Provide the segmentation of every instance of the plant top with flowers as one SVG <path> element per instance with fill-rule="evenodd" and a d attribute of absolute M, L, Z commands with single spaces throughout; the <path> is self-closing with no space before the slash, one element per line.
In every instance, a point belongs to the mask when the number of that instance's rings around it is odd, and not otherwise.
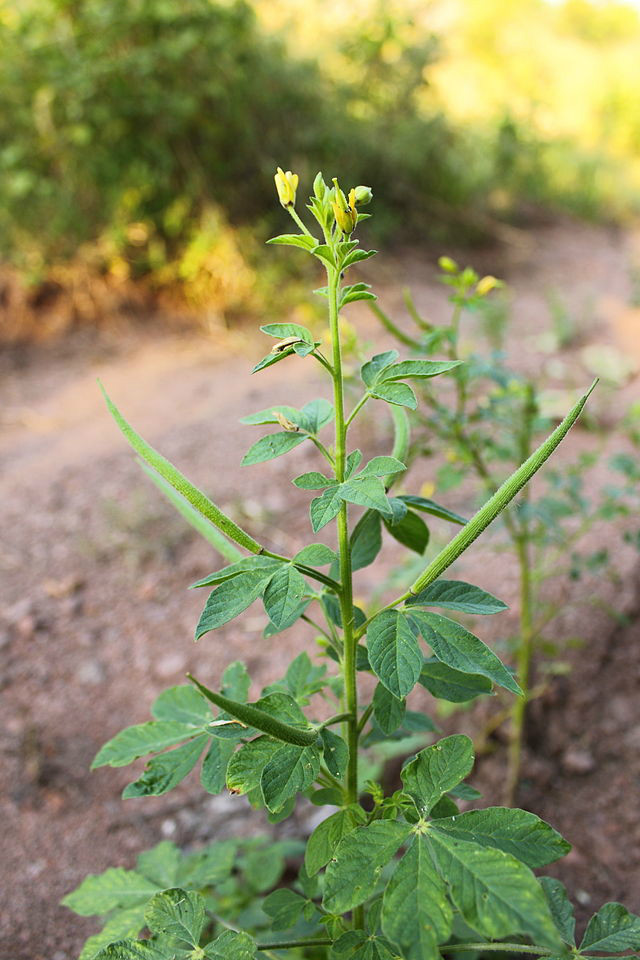
<path fill-rule="evenodd" d="M 97 754 L 93 766 L 123 766 L 150 755 L 144 771 L 124 790 L 124 797 L 158 796 L 176 787 L 200 762 L 200 782 L 206 792 L 242 794 L 273 823 L 289 818 L 302 797 L 330 810 L 305 843 L 275 841 L 264 849 L 247 840 L 221 841 L 186 856 L 166 841 L 140 856 L 135 871 L 116 868 L 86 879 L 64 902 L 78 914 L 104 916 L 104 930 L 86 943 L 81 960 L 248 960 L 281 957 L 339 960 L 437 960 L 440 956 L 497 951 L 557 958 L 619 953 L 640 947 L 640 920 L 619 904 L 607 904 L 593 916 L 578 948 L 572 908 L 562 883 L 533 873 L 566 854 L 571 847 L 555 830 L 532 813 L 503 807 L 458 809 L 481 796 L 466 781 L 474 765 L 472 740 L 460 734 L 439 738 L 430 715 L 408 708 L 407 699 L 418 684 L 436 699 L 459 703 L 490 694 L 495 684 L 519 697 L 518 679 L 486 643 L 450 615 L 498 615 L 506 604 L 477 586 L 443 576 L 548 459 L 580 415 L 588 394 L 468 522 L 438 502 L 401 490 L 410 440 L 405 410 L 418 403 L 411 384 L 447 375 L 459 365 L 458 359 L 401 359 L 395 349 L 376 354 L 361 367 L 361 396 L 347 411 L 339 314 L 350 302 L 376 299 L 367 283 L 347 281 L 350 268 L 373 256 L 353 235 L 372 196 L 369 187 L 357 186 L 344 194 L 335 178 L 331 188 L 318 173 L 307 208 L 314 224 L 311 231 L 295 210 L 298 176 L 278 168 L 275 181 L 280 202 L 300 230 L 269 241 L 301 249 L 324 268 L 327 284 L 315 292 L 326 301 L 331 349 L 327 356 L 308 328 L 286 321 L 261 327 L 276 343 L 254 367 L 254 374 L 285 362 L 317 363 L 329 380 L 332 398 L 312 399 L 300 409 L 277 403 L 243 418 L 244 425 L 273 428 L 251 445 L 242 463 L 253 467 L 312 443 L 319 455 L 318 469 L 295 476 L 294 486 L 311 493 L 310 522 L 314 536 L 335 521 L 333 545 L 315 540 L 290 557 L 255 539 L 141 438 L 107 397 L 110 413 L 159 486 L 229 562 L 192 585 L 208 593 L 195 633 L 196 640 L 222 628 L 259 600 L 266 614 L 264 637 L 272 642 L 295 624 L 309 629 L 313 659 L 304 649 L 283 675 L 249 703 L 250 676 L 241 662 L 162 692 L 151 707 L 153 720 L 118 732 Z M 378 609 L 354 605 L 353 574 L 375 562 L 386 534 L 421 556 L 430 540 L 425 518 L 459 529 L 404 590 Z M 369 459 L 348 443 L 352 425 L 366 404 L 385 404 L 392 414 L 394 437 L 390 454 Z M 372 771 L 369 753 L 374 744 L 405 741 L 409 755 L 401 774 L 402 786 L 390 795 L 363 771 Z M 296 864 L 296 878 L 285 887 L 281 881 L 287 857 Z M 376 681 L 372 698 L 362 698 L 360 674 Z M 435 741 L 415 752 L 415 735 Z"/>

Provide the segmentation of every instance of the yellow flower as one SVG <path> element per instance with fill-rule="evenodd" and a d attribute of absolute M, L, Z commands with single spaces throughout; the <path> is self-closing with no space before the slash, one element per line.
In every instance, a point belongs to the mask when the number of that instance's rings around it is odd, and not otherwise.
<path fill-rule="evenodd" d="M 493 289 L 504 286 L 502 282 L 493 276 L 487 275 L 478 281 L 476 288 L 476 293 L 480 296 L 484 296 L 491 292 Z"/>
<path fill-rule="evenodd" d="M 290 171 L 285 172 L 278 166 L 274 179 L 280 202 L 284 208 L 295 205 L 296 194 L 299 178 L 297 174 L 294 174 Z"/>
<path fill-rule="evenodd" d="M 355 188 L 350 190 L 348 203 L 337 181 L 334 177 L 335 193 L 336 200 L 332 201 L 332 206 L 337 224 L 339 228 L 344 234 L 349 235 L 353 232 L 357 223 L 356 200 Z"/>

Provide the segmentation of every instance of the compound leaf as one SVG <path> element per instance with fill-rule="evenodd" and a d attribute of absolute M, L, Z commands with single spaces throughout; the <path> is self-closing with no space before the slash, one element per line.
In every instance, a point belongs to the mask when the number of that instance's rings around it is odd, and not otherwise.
<path fill-rule="evenodd" d="M 110 868 L 101 874 L 87 876 L 79 886 L 62 900 L 62 904 L 81 916 L 104 915 L 115 909 L 126 909 L 146 903 L 158 890 L 158 885 L 137 872 L 118 867 Z"/>
<path fill-rule="evenodd" d="M 188 724 L 192 724 L 197 728 L 201 728 L 212 720 L 212 714 L 206 700 L 190 685 L 178 685 L 170 688 L 162 692 L 156 699 L 151 707 L 151 713 L 156 720 L 163 721 L 173 721 Z"/>
<path fill-rule="evenodd" d="M 92 763 L 91 770 L 106 765 L 116 767 L 128 765 L 136 759 L 150 753 L 155 753 L 195 736 L 199 731 L 191 724 L 169 721 L 151 721 L 132 726 L 121 731 L 101 748 Z"/>

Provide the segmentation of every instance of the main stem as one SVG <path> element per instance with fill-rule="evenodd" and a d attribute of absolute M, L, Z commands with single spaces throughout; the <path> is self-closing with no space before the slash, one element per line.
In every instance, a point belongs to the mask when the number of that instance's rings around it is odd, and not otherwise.
<path fill-rule="evenodd" d="M 337 520 L 341 588 L 340 603 L 344 642 L 343 661 L 344 695 L 346 709 L 349 715 L 347 722 L 347 739 L 349 754 L 347 774 L 347 798 L 349 803 L 356 803 L 358 799 L 358 699 L 356 665 L 356 645 L 353 626 L 353 601 L 352 570 L 349 537 L 347 504 L 343 501 Z M 338 308 L 339 272 L 334 268 L 328 268 L 329 317 L 332 346 L 333 386 L 335 414 L 335 473 L 338 483 L 344 482 L 346 457 L 346 428 L 344 408 L 344 397 Z M 363 926 L 363 910 L 360 906 L 353 912 L 354 927 Z"/>

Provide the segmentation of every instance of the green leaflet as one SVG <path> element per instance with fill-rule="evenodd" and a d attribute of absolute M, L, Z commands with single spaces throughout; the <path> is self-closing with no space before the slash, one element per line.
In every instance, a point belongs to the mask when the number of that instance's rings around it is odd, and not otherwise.
<path fill-rule="evenodd" d="M 395 609 L 382 612 L 370 622 L 367 634 L 367 648 L 371 667 L 385 687 L 398 699 L 403 699 L 414 687 L 420 675 L 423 659 L 414 631 L 407 617 Z"/>
<path fill-rule="evenodd" d="M 114 767 L 124 766 L 149 753 L 159 752 L 184 740 L 195 737 L 200 731 L 190 724 L 168 721 L 152 721 L 132 726 L 121 731 L 104 745 L 93 760 L 91 770 L 106 765 Z"/>
<path fill-rule="evenodd" d="M 175 939 L 184 947 L 193 948 L 198 946 L 205 923 L 205 913 L 204 900 L 200 894 L 186 891 L 180 888 L 174 888 L 157 893 L 150 901 L 145 911 L 145 923 L 154 934 Z"/>
<path fill-rule="evenodd" d="M 430 532 L 423 520 L 413 511 L 406 511 L 403 517 L 396 522 L 392 523 L 385 519 L 385 526 L 388 532 L 400 543 L 418 554 L 423 554 L 429 542 Z"/>
<path fill-rule="evenodd" d="M 339 485 L 334 485 L 325 490 L 321 496 L 311 501 L 310 508 L 310 516 L 312 528 L 316 533 L 337 516 L 341 508 L 342 500 L 339 494 Z"/>
<path fill-rule="evenodd" d="M 493 941 L 518 933 L 528 935 L 536 942 L 555 950 L 559 948 L 559 938 L 543 892 L 531 870 L 509 854 L 474 843 L 457 839 L 437 830 L 438 821 L 434 821 L 428 835 L 437 867 L 449 885 L 451 898 L 468 925 Z"/>
<path fill-rule="evenodd" d="M 388 475 L 394 475 L 406 471 L 406 465 L 396 458 L 388 456 L 377 456 L 367 463 L 364 468 L 358 472 L 357 477 L 375 477 L 382 478 Z"/>
<path fill-rule="evenodd" d="M 270 570 L 274 573 L 283 561 L 272 557 L 262 556 L 251 556 L 240 560 L 212 573 L 190 585 L 190 589 L 216 585 L 233 578 L 241 573 L 266 573 Z"/>
<path fill-rule="evenodd" d="M 143 773 L 139 779 L 125 787 L 122 795 L 124 799 L 148 796 L 159 796 L 173 789 L 191 772 L 209 741 L 209 737 L 204 733 L 189 742 L 175 749 L 152 758 L 147 764 Z"/>
<path fill-rule="evenodd" d="M 323 566 L 334 563 L 337 559 L 336 553 L 327 546 L 323 544 L 311 544 L 298 552 L 293 559 L 294 562 L 312 566 Z"/>
<path fill-rule="evenodd" d="M 227 767 L 227 788 L 234 793 L 245 794 L 255 790 L 259 790 L 262 771 L 265 765 L 277 751 L 281 745 L 278 741 L 266 736 L 261 736 L 243 746 L 232 755 Z"/>
<path fill-rule="evenodd" d="M 460 581 L 453 581 L 440 579 L 431 584 L 418 594 L 412 597 L 407 601 L 407 605 L 416 606 L 435 606 L 472 614 L 482 614 L 487 615 L 501 612 L 508 609 L 507 605 L 479 587 Z"/>
<path fill-rule="evenodd" d="M 342 914 L 365 902 L 375 891 L 383 868 L 392 858 L 400 847 L 409 837 L 411 830 L 410 825 L 388 820 L 380 820 L 360 828 L 344 837 L 335 850 L 326 872 L 323 905 L 329 912 Z"/>
<path fill-rule="evenodd" d="M 144 903 L 139 906 L 119 911 L 109 918 L 100 932 L 88 938 L 84 944 L 78 960 L 91 960 L 111 944 L 125 938 L 135 938 L 144 926 Z"/>
<path fill-rule="evenodd" d="M 268 461 L 284 454 L 298 446 L 308 438 L 307 433 L 297 432 L 288 432 L 284 431 L 262 437 L 252 445 L 242 460 L 242 465 L 252 465 Z"/>
<path fill-rule="evenodd" d="M 262 332 L 279 340 L 295 336 L 308 343 L 314 342 L 311 332 L 305 327 L 298 324 L 286 322 L 269 324 L 259 327 Z M 293 236 L 299 237 L 305 246 L 308 246 L 308 239 L 298 234 Z M 283 242 L 280 238 L 274 238 L 270 243 Z"/>
<path fill-rule="evenodd" d="M 322 740 L 324 761 L 328 769 L 332 775 L 342 780 L 345 774 L 348 762 L 348 750 L 347 745 L 341 737 L 327 728 L 323 728 L 320 735 Z"/>
<path fill-rule="evenodd" d="M 429 499 L 413 495 L 400 495 L 397 499 L 401 500 L 407 505 L 440 519 L 445 519 L 460 525 L 465 525 L 468 521 L 463 517 Z"/>
<path fill-rule="evenodd" d="M 250 570 L 226 580 L 213 590 L 206 603 L 196 628 L 195 639 L 200 639 L 204 634 L 225 624 L 236 617 L 251 605 L 258 597 L 262 595 L 268 583 L 274 574 L 274 569 L 268 565 L 266 569 Z"/>
<path fill-rule="evenodd" d="M 573 907 L 568 897 L 566 889 L 559 879 L 548 877 L 540 877 L 539 881 L 544 893 L 556 926 L 564 942 L 571 946 L 575 946 L 575 927 L 576 923 Z"/>
<path fill-rule="evenodd" d="M 286 405 L 273 405 L 255 413 L 247 415 L 241 418 L 239 422 L 245 425 L 257 425 L 276 424 L 280 423 L 277 414 L 281 414 L 289 420 L 293 422 L 298 422 L 293 419 L 301 414 L 297 408 Z"/>
<path fill-rule="evenodd" d="M 411 619 L 418 628 L 423 638 L 440 661 L 461 672 L 482 675 L 514 693 L 522 695 L 522 690 L 511 674 L 488 646 L 458 623 L 438 614 L 422 611 L 415 611 L 411 607 Z"/>
<path fill-rule="evenodd" d="M 423 662 L 419 681 L 434 697 L 456 703 L 466 702 L 478 696 L 492 693 L 492 684 L 490 680 L 482 675 L 465 673 L 454 669 L 439 661 L 435 657 Z"/>
<path fill-rule="evenodd" d="M 222 694 L 211 691 L 189 674 L 187 676 L 207 699 L 248 727 L 253 727 L 271 736 L 280 741 L 301 746 L 308 746 L 316 742 L 318 735 L 316 731 L 300 729 L 283 722 L 257 706 L 238 702 L 226 697 Z"/>
<path fill-rule="evenodd" d="M 278 630 L 289 624 L 289 620 L 293 613 L 299 608 L 303 597 L 309 589 L 304 578 L 293 564 L 283 564 L 273 576 L 269 582 L 263 596 L 265 610 L 271 621 Z"/>
<path fill-rule="evenodd" d="M 151 706 L 151 714 L 158 721 L 174 721 L 187 724 L 191 724 L 200 729 L 212 720 L 212 713 L 207 703 L 199 692 L 190 685 L 186 684 L 169 688 L 161 693 Z"/>
<path fill-rule="evenodd" d="M 336 489 L 337 495 L 343 500 L 378 511 L 384 516 L 391 517 L 392 513 L 382 480 L 372 476 L 365 476 L 361 477 L 354 477 L 339 485 Z"/>
<path fill-rule="evenodd" d="M 309 876 L 313 876 L 330 861 L 337 846 L 342 838 L 366 823 L 366 814 L 360 806 L 354 804 L 341 809 L 324 820 L 317 826 L 307 841 L 304 861 L 306 870 Z"/>
<path fill-rule="evenodd" d="M 452 735 L 423 750 L 409 763 L 403 769 L 401 775 L 405 790 L 412 796 L 424 814 L 428 814 L 442 796 L 462 781 L 472 770 L 474 761 L 473 744 L 469 738 L 463 735 Z"/>
<path fill-rule="evenodd" d="M 253 960 L 256 954 L 256 948 L 255 941 L 247 933 L 226 930 L 214 941 L 205 947 L 205 955 L 208 960 Z"/>
<path fill-rule="evenodd" d="M 439 960 L 437 945 L 447 940 L 451 932 L 453 920 L 453 911 L 448 900 L 446 884 L 437 871 L 426 840 L 418 835 L 396 868 L 384 894 L 382 912 L 382 927 L 384 934 L 401 948 L 403 956 L 410 960 Z"/>
<path fill-rule="evenodd" d="M 124 939 L 111 944 L 100 951 L 92 960 L 176 960 L 176 951 L 169 946 L 155 943 L 150 940 L 142 940 Z"/>
<path fill-rule="evenodd" d="M 350 538 L 352 571 L 360 570 L 372 563 L 382 548 L 381 519 L 380 514 L 373 510 L 366 510 L 354 528 Z"/>
<path fill-rule="evenodd" d="M 336 485 L 335 479 L 329 478 L 317 471 L 313 471 L 301 475 L 297 477 L 292 481 L 294 485 L 301 489 L 321 489 Z"/>
<path fill-rule="evenodd" d="M 481 845 L 496 848 L 511 854 L 531 868 L 541 867 L 553 862 L 564 856 L 571 850 L 571 846 L 561 835 L 545 822 L 533 814 L 523 810 L 500 807 L 492 807 L 482 810 L 473 810 L 457 815 L 450 819 L 439 819 L 437 827 L 451 836 L 472 841 Z"/>
<path fill-rule="evenodd" d="M 188 481 L 174 466 L 153 448 L 130 426 L 110 399 L 101 384 L 100 385 L 109 410 L 128 442 L 144 460 L 203 516 L 221 530 L 227 537 L 254 554 L 262 553 L 262 546 L 228 517 L 200 490 Z"/>
<path fill-rule="evenodd" d="M 62 904 L 81 916 L 104 915 L 118 908 L 130 908 L 147 902 L 158 890 L 158 885 L 137 872 L 120 868 L 111 868 L 100 875 L 88 875 L 79 886 L 62 900 Z"/>
<path fill-rule="evenodd" d="M 234 839 L 212 843 L 202 850 L 182 857 L 176 880 L 166 886 L 187 886 L 191 888 L 200 888 L 210 886 L 215 886 L 228 878 L 232 872 L 237 851 L 238 844 Z"/>
<path fill-rule="evenodd" d="M 377 383 L 370 389 L 370 393 L 373 398 L 383 400 L 389 403 L 408 408 L 413 410 L 417 409 L 417 399 L 413 390 L 408 384 L 399 382 L 391 382 L 383 383 Z"/>
<path fill-rule="evenodd" d="M 406 704 L 405 700 L 397 698 L 380 682 L 376 687 L 373 699 L 373 711 L 376 722 L 382 731 L 386 734 L 391 734 L 401 726 L 404 720 L 406 712 Z"/>
<path fill-rule="evenodd" d="M 397 956 L 391 945 L 385 939 L 356 930 L 342 934 L 332 945 L 330 956 L 331 960 L 398 960 Z"/>
<path fill-rule="evenodd" d="M 320 750 L 315 746 L 301 747 L 290 744 L 281 746 L 271 757 L 263 768 L 260 783 L 265 803 L 268 809 L 275 812 L 281 809 L 287 800 L 311 786 L 319 773 L 321 757 Z"/>
<path fill-rule="evenodd" d="M 270 239 L 265 242 L 268 244 L 285 245 L 289 245 L 302 248 L 308 252 L 318 245 L 318 240 L 305 234 L 283 234 Z M 270 332 L 275 328 L 297 328 L 308 333 L 307 329 L 294 324 L 278 323 L 260 327 L 262 331 L 278 338 L 296 335 L 293 333 L 278 333 Z"/>
<path fill-rule="evenodd" d="M 142 852 L 137 858 L 137 870 L 161 888 L 168 888 L 176 885 L 177 876 L 182 857 L 180 852 L 176 845 L 169 841 L 162 841 L 154 847 Z"/>
<path fill-rule="evenodd" d="M 414 359 L 409 359 L 386 366 L 379 374 L 376 380 L 384 382 L 405 379 L 426 379 L 448 372 L 461 365 L 462 361 L 438 361 Z"/>
<path fill-rule="evenodd" d="M 640 949 L 640 917 L 630 913 L 621 903 L 611 902 L 606 904 L 590 919 L 580 946 L 581 951 L 589 950 L 599 952 L 616 953 L 631 949 L 636 950 Z"/>
<path fill-rule="evenodd" d="M 310 901 L 289 889 L 280 889 L 274 891 L 266 897 L 262 904 L 262 909 L 271 919 L 271 928 L 276 931 L 289 929 L 295 926 L 300 918 L 305 907 Z"/>
<path fill-rule="evenodd" d="M 371 387 L 375 382 L 378 375 L 381 371 L 395 360 L 397 360 L 399 355 L 396 350 L 391 350 L 376 355 L 361 367 L 361 376 L 366 386 Z"/>

